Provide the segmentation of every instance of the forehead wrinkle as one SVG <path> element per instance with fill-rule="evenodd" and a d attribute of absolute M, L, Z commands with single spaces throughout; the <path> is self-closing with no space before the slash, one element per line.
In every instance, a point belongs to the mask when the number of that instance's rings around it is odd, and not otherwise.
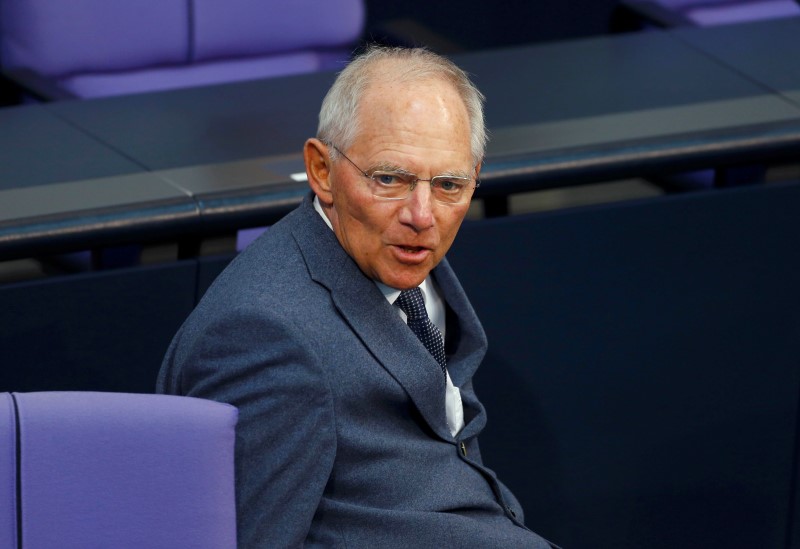
<path fill-rule="evenodd" d="M 389 131 L 401 134 L 411 134 L 412 139 L 420 133 L 434 134 L 443 126 L 464 131 L 466 144 L 470 145 L 470 130 L 469 119 L 466 107 L 453 89 L 446 83 L 434 79 L 422 82 L 433 86 L 427 95 L 421 96 L 417 93 L 412 94 L 398 95 L 381 83 L 376 83 L 368 88 L 355 116 L 361 121 L 366 123 L 358 134 L 368 133 L 374 124 L 379 123 Z M 429 122 L 420 124 L 420 120 Z"/>
<path fill-rule="evenodd" d="M 464 147 L 453 146 L 455 140 L 436 136 L 426 136 L 426 140 L 432 142 L 423 146 L 416 143 L 420 140 L 419 131 L 404 131 L 400 137 L 391 133 L 370 136 L 368 140 L 369 144 L 368 148 L 374 150 L 368 155 L 377 158 L 371 162 L 374 167 L 380 166 L 384 169 L 392 168 L 413 173 L 437 169 L 446 170 L 438 173 L 450 175 L 467 174 L 473 169 L 471 155 L 467 145 L 463 143 Z M 427 159 L 435 159 L 434 164 L 441 162 L 460 164 L 463 160 L 465 167 L 453 166 L 419 165 Z M 410 161 L 412 165 L 404 164 L 397 160 L 386 158 L 396 156 Z M 447 156 L 447 160 L 439 160 Z"/>
<path fill-rule="evenodd" d="M 421 97 L 417 94 L 392 94 L 380 83 L 374 83 L 368 90 L 359 108 L 358 117 L 364 123 L 351 148 L 358 150 L 365 164 L 371 163 L 369 170 L 395 171 L 425 177 L 448 175 L 470 178 L 473 165 L 468 117 L 462 101 L 446 83 L 432 80 L 420 83 L 430 84 L 433 92 Z"/>

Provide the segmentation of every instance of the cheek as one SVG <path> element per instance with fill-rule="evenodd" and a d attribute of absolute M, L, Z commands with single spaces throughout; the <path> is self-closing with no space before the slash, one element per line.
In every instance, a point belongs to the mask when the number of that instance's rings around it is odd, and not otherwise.
<path fill-rule="evenodd" d="M 350 203 L 346 215 L 342 216 L 343 228 L 351 248 L 351 253 L 365 257 L 373 255 L 378 252 L 381 245 L 383 235 L 391 219 L 391 214 L 373 206 L 357 203 Z"/>
<path fill-rule="evenodd" d="M 441 237 L 443 242 L 447 243 L 448 247 L 453 241 L 467 212 L 467 208 L 458 208 L 460 209 L 447 212 L 437 220 L 440 230 Z"/>
<path fill-rule="evenodd" d="M 359 203 L 354 205 L 353 215 L 358 221 L 365 231 L 375 238 L 379 238 L 392 229 L 393 225 L 397 223 L 398 213 L 398 209 L 401 205 L 401 202 L 379 201 L 375 201 L 371 195 Z"/>

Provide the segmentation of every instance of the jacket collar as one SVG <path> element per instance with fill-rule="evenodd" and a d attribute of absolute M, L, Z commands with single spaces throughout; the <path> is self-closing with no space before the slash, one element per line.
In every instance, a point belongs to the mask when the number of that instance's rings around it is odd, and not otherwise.
<path fill-rule="evenodd" d="M 385 298 L 374 282 L 362 272 L 341 246 L 332 230 L 327 226 L 313 207 L 313 195 L 308 195 L 297 212 L 301 219 L 294 226 L 293 232 L 312 279 L 329 290 L 335 307 L 376 359 L 405 389 L 433 431 L 444 440 L 453 441 L 447 425 L 444 407 L 444 380 L 439 367 L 435 360 L 420 343 Z M 481 346 L 485 347 L 485 335 L 454 274 L 444 260 L 434 271 L 446 301 L 458 317 L 461 334 L 455 353 L 449 360 L 448 369 L 455 385 L 460 385 L 471 378 L 482 358 L 482 353 L 474 351 Z M 483 428 L 483 408 L 476 402 L 464 401 L 465 406 L 477 406 L 470 415 L 480 417 L 479 425 L 467 425 L 464 431 Z"/>

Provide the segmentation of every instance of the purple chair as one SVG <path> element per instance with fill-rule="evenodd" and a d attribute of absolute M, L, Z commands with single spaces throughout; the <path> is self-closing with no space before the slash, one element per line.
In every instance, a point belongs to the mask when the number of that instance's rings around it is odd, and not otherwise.
<path fill-rule="evenodd" d="M 72 392 L 41 392 L 37 393 L 0 393 L 0 547 L 42 549 L 66 547 L 161 548 L 236 548 L 234 477 L 234 445 L 237 410 L 229 405 L 194 398 L 147 394 Z"/>
<path fill-rule="evenodd" d="M 795 16 L 800 16 L 800 6 L 796 0 L 622 0 L 621 4 L 628 10 L 636 14 L 646 22 L 660 27 L 693 26 L 703 27 Z"/>
<path fill-rule="evenodd" d="M 141 0 L 134 2 L 114 0 L 82 0 L 78 3 L 47 0 L 0 0 L 0 65 L 7 76 L 43 99 L 97 97 L 228 82 L 318 71 L 342 66 L 364 26 L 365 10 L 362 0 Z"/>

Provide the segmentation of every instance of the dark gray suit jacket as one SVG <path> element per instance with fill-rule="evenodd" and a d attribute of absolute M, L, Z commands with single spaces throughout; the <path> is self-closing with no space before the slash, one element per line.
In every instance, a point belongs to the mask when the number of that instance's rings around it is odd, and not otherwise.
<path fill-rule="evenodd" d="M 240 547 L 460 547 L 550 547 L 522 524 L 523 514 L 516 499 L 482 463 L 477 438 L 486 423 L 486 415 L 473 390 L 471 379 L 486 351 L 485 333 L 454 274 L 445 260 L 433 272 L 448 307 L 447 332 L 448 369 L 454 384 L 461 388 L 466 426 L 454 439 L 446 427 L 444 383 L 440 368 L 375 285 L 347 255 L 308 199 L 240 254 L 220 276 L 176 336 L 163 363 L 157 386 L 159 392 L 195 396 L 231 403 L 240 409 L 236 454 L 238 530 Z"/>

